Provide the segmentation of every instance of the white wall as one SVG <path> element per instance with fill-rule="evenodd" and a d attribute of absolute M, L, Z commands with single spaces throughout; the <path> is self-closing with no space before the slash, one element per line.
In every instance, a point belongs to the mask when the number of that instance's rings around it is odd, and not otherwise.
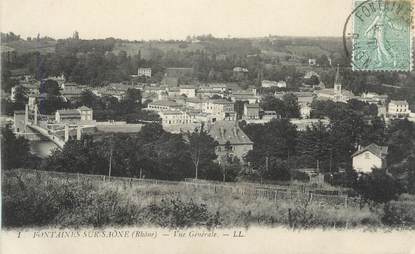
<path fill-rule="evenodd" d="M 376 156 L 372 153 L 368 151 L 366 151 L 354 157 L 353 158 L 353 167 L 356 171 L 366 173 L 370 173 L 374 167 L 378 168 L 382 168 L 382 159 Z"/>

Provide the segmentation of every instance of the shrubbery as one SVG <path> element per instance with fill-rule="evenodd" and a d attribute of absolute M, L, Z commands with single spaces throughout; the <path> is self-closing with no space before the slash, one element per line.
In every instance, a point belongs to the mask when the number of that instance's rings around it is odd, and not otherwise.
<path fill-rule="evenodd" d="M 64 176 L 53 177 L 29 171 L 12 170 L 4 172 L 2 178 L 3 183 L 2 188 L 3 201 L 2 206 L 2 219 L 4 227 L 41 227 L 45 226 L 58 227 L 98 227 L 132 225 L 137 226 L 153 226 L 173 228 L 200 226 L 209 228 L 219 226 L 227 227 L 259 225 L 269 226 L 284 225 L 294 228 L 333 227 L 356 227 L 363 226 L 378 227 L 384 225 L 402 227 L 414 226 L 415 203 L 413 196 L 403 195 L 396 201 L 390 201 L 386 205 L 380 204 L 370 207 L 366 205 L 362 208 L 351 206 L 346 208 L 343 204 L 336 205 L 325 202 L 315 201 L 311 202 L 307 197 L 301 197 L 275 200 L 261 199 L 249 194 L 243 195 L 227 192 L 212 193 L 206 190 L 189 188 L 183 185 L 161 185 L 153 186 L 137 184 L 131 185 L 115 181 L 104 182 L 100 180 L 74 179 L 68 181 Z"/>
<path fill-rule="evenodd" d="M 385 204 L 384 209 L 384 217 L 383 215 L 382 220 L 385 224 L 389 225 L 407 227 L 415 227 L 415 197 L 406 194 L 402 194 L 398 200 L 393 200 Z"/>

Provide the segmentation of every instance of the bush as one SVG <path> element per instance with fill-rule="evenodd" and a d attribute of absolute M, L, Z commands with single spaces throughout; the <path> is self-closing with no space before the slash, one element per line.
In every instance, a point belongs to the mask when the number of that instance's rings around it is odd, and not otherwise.
<path fill-rule="evenodd" d="M 399 199 L 395 201 L 395 200 L 389 202 L 385 204 L 384 209 L 384 215 L 381 220 L 388 225 L 402 227 L 415 227 L 415 196 L 406 194 L 407 195 L 401 195 Z"/>
<path fill-rule="evenodd" d="M 152 204 L 147 208 L 147 212 L 146 216 L 152 224 L 155 224 L 162 227 L 170 227 L 177 228 L 175 227 L 183 228 L 181 227 L 202 226 L 215 226 L 219 224 L 219 216 L 218 212 L 215 216 L 212 216 L 207 209 L 206 204 L 197 204 L 192 200 L 185 202 L 179 199 L 167 200 L 163 199 L 160 204 Z"/>

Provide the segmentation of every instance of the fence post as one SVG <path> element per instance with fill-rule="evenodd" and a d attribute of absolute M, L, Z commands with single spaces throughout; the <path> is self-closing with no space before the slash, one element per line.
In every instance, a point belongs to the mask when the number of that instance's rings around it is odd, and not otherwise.
<path fill-rule="evenodd" d="M 79 184 L 80 178 L 79 173 L 78 171 L 77 176 L 77 182 L 79 186 Z"/>
<path fill-rule="evenodd" d="M 345 198 L 344 202 L 345 208 L 348 208 L 348 196 L 345 196 Z"/>
<path fill-rule="evenodd" d="M 103 182 L 105 182 L 106 176 L 104 174 L 103 178 Z"/>
<path fill-rule="evenodd" d="M 274 191 L 274 201 L 276 204 L 277 196 L 277 191 L 278 190 Z"/>

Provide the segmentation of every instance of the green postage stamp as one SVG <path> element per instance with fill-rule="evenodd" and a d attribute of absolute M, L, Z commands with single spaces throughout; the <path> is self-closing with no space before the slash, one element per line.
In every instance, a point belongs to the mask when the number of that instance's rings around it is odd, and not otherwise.
<path fill-rule="evenodd" d="M 355 0 L 353 14 L 353 32 L 352 55 L 352 66 L 353 70 L 373 71 L 412 71 L 412 5 L 410 0 Z"/>

